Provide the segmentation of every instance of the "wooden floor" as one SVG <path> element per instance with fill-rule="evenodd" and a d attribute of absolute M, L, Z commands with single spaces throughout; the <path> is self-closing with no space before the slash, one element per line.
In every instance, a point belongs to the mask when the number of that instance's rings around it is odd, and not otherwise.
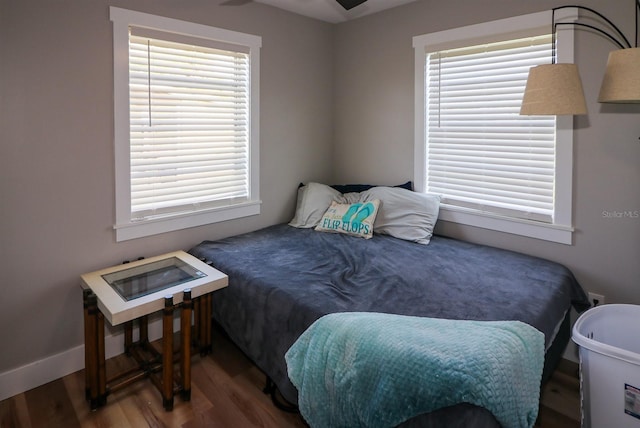
<path fill-rule="evenodd" d="M 90 411 L 84 396 L 84 372 L 80 371 L 0 402 L 0 428 L 79 427 L 116 427 L 120 428 L 163 427 L 279 427 L 307 427 L 299 415 L 284 412 L 273 406 L 269 398 L 262 393 L 265 377 L 227 338 L 216 335 L 213 355 L 204 358 L 194 357 L 192 369 L 192 397 L 190 402 L 182 402 L 177 396 L 173 412 L 167 412 L 163 409 L 160 394 L 147 379 L 110 395 L 105 406 L 94 412 Z M 538 428 L 568 428 L 580 426 L 579 389 L 576 364 L 564 361 L 543 391 Z M 108 361 L 108 373 L 127 363 L 123 357 L 117 357 Z"/>

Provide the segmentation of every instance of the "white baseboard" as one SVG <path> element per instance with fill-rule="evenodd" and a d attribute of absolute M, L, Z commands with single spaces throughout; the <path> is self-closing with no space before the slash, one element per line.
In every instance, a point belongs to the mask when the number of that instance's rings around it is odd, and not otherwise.
<path fill-rule="evenodd" d="M 0 374 L 0 401 L 4 400 L 13 396 L 27 391 L 80 370 L 84 369 L 84 344 L 65 351 Z M 121 328 L 118 332 L 105 336 L 105 355 L 107 359 L 123 353 L 124 343 L 124 335 Z M 148 336 L 151 341 L 159 339 L 162 335 L 162 319 L 149 322 Z M 179 330 L 180 319 L 174 319 L 174 331 Z M 136 340 L 136 331 L 134 331 L 134 340 Z"/>
<path fill-rule="evenodd" d="M 82 345 L 52 356 L 0 374 L 0 400 L 3 400 L 41 385 L 79 370 L 84 367 L 84 346 Z"/>

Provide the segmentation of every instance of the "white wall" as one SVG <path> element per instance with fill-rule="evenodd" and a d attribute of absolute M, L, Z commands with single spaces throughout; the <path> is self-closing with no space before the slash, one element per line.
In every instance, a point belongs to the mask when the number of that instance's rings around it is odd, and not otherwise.
<path fill-rule="evenodd" d="M 42 359 L 57 365 L 76 354 L 83 341 L 82 306 L 78 275 L 140 256 L 150 256 L 178 249 L 187 249 L 203 240 L 223 237 L 290 220 L 293 214 L 297 183 L 309 180 L 329 180 L 331 172 L 332 72 L 332 26 L 257 3 L 240 6 L 218 6 L 223 0 L 88 0 L 1 0 L 0 5 L 0 296 L 0 391 L 12 379 L 22 380 Z M 119 243 L 114 238 L 114 183 L 112 33 L 109 11 L 109 5 L 255 34 L 261 36 L 261 181 L 262 215 Z"/>

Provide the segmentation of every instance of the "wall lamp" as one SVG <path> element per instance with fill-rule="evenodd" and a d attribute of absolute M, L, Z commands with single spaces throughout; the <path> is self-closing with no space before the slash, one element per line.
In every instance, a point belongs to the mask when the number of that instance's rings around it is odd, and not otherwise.
<path fill-rule="evenodd" d="M 593 9 L 583 6 L 560 6 L 552 10 L 552 63 L 537 66 L 530 69 L 520 113 L 522 115 L 576 115 L 587 114 L 584 92 L 576 64 L 556 64 L 556 35 L 557 27 L 563 25 L 572 25 L 589 28 L 605 36 L 621 49 L 610 52 L 598 100 L 602 103 L 640 103 L 640 49 L 638 45 L 638 16 L 640 12 L 640 0 L 635 0 L 636 21 L 635 26 L 635 48 L 618 28 L 607 18 Z M 587 11 L 603 20 L 607 25 L 607 31 L 593 25 L 582 22 L 555 22 L 555 11 L 565 8 L 575 8 Z M 610 30 L 614 30 L 612 35 Z"/>

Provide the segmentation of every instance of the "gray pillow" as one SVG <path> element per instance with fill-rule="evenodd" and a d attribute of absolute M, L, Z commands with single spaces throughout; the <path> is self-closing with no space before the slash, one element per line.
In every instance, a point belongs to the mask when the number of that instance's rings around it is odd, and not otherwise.
<path fill-rule="evenodd" d="M 346 203 L 346 200 L 340 192 L 326 185 L 318 183 L 311 182 L 306 185 L 299 188 L 298 190 L 296 210 L 294 217 L 288 225 L 299 228 L 311 228 L 317 226 L 323 216 L 333 201 L 340 203 Z"/>
<path fill-rule="evenodd" d="M 361 201 L 380 200 L 380 206 L 374 224 L 374 233 L 387 234 L 397 238 L 426 245 L 430 241 L 439 213 L 440 195 L 419 193 L 400 188 L 382 187 L 372 188 L 361 193 Z"/>

